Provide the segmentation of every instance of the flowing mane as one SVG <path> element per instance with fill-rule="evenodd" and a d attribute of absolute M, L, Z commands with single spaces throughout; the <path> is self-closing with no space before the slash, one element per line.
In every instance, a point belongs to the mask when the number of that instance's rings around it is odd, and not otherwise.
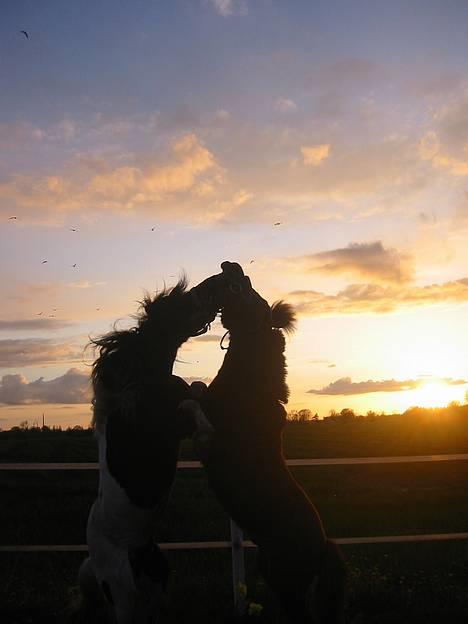
<path fill-rule="evenodd" d="M 91 340 L 89 344 L 99 353 L 93 364 L 91 378 L 94 395 L 95 410 L 93 414 L 92 427 L 99 426 L 105 417 L 105 410 L 100 409 L 98 397 L 120 401 L 128 407 L 128 396 L 136 384 L 147 378 L 149 373 L 158 369 L 158 363 L 154 356 L 158 341 L 167 340 L 164 336 L 168 322 L 169 307 L 173 307 L 175 301 L 187 292 L 188 281 L 184 274 L 174 287 L 165 288 L 152 297 L 146 292 L 138 312 L 131 317 L 137 322 L 135 326 L 128 329 L 117 329 L 114 323 L 113 331 Z"/>

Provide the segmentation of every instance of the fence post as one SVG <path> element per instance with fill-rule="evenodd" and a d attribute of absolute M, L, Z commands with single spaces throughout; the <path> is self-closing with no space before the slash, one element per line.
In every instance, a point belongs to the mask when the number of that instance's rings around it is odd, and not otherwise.
<path fill-rule="evenodd" d="M 246 611 L 246 594 L 245 571 L 244 553 L 243 544 L 243 532 L 232 519 L 230 519 L 232 559 L 233 593 L 234 605 L 238 616 L 243 616 Z"/>

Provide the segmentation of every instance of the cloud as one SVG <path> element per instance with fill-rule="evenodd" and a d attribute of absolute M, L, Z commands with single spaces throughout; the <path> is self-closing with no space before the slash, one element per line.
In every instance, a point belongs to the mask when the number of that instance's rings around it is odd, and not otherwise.
<path fill-rule="evenodd" d="M 303 159 L 303 164 L 307 165 L 318 166 L 329 156 L 330 148 L 330 144 L 320 144 L 318 145 L 306 146 L 302 146 L 300 149 Z"/>
<path fill-rule="evenodd" d="M 322 315 L 327 316 L 347 314 L 378 314 L 394 312 L 401 309 L 440 304 L 461 304 L 468 303 L 468 277 L 457 280 L 443 283 L 424 286 L 411 286 L 405 287 L 385 286 L 374 284 L 351 284 L 335 295 L 328 295 L 321 292 L 309 290 L 302 290 L 290 292 L 288 296 L 293 302 L 298 313 L 317 316 Z"/>
<path fill-rule="evenodd" d="M 18 374 L 6 375 L 2 377 L 0 384 L 0 404 L 17 405 L 48 403 L 81 404 L 90 403 L 92 395 L 90 384 L 89 373 L 72 367 L 64 375 L 48 381 L 41 377 L 29 383 L 23 375 Z"/>
<path fill-rule="evenodd" d="M 247 14 L 248 10 L 247 4 L 246 0 L 209 0 L 209 2 L 213 7 L 218 14 L 224 17 L 227 17 L 235 15 L 243 15 Z"/>
<path fill-rule="evenodd" d="M 424 135 L 420 141 L 419 148 L 419 154 L 422 159 L 430 162 L 433 167 L 446 170 L 454 176 L 468 176 L 468 157 L 462 158 L 454 156 L 444 152 L 436 132 L 430 131 Z"/>
<path fill-rule="evenodd" d="M 398 381 L 393 379 L 389 380 L 376 381 L 370 380 L 359 382 L 352 382 L 351 377 L 345 377 L 339 379 L 320 389 L 310 389 L 308 393 L 319 395 L 356 395 L 379 392 L 395 392 L 413 390 L 420 387 L 425 383 L 425 379 L 408 380 Z M 449 378 L 434 378 L 433 381 L 440 382 L 449 385 L 463 385 L 468 383 L 468 381 L 460 379 L 456 380 Z"/>
<path fill-rule="evenodd" d="M 218 110 L 217 110 L 215 115 L 216 119 L 220 120 L 221 121 L 228 121 L 231 117 L 231 116 L 230 112 L 224 109 L 220 109 Z"/>
<path fill-rule="evenodd" d="M 212 334 L 207 333 L 207 334 L 202 335 L 192 339 L 191 340 L 192 343 L 207 342 L 215 342 L 219 343 L 222 338 L 222 335 Z"/>
<path fill-rule="evenodd" d="M 0 331 L 16 331 L 33 330 L 50 331 L 70 326 L 70 321 L 55 319 L 45 318 L 35 319 L 7 320 L 0 320 Z"/>
<path fill-rule="evenodd" d="M 5 149 L 14 149 L 25 146 L 32 143 L 40 142 L 45 136 L 45 132 L 39 128 L 35 127 L 31 122 L 15 122 L 13 123 L 0 123 L 0 148 Z"/>
<path fill-rule="evenodd" d="M 276 100 L 274 106 L 275 110 L 281 113 L 292 113 L 297 111 L 297 106 L 293 100 L 285 98 L 280 98 Z"/>
<path fill-rule="evenodd" d="M 336 87 L 351 86 L 357 89 L 361 90 L 363 86 L 367 86 L 388 79 L 388 71 L 380 64 L 368 59 L 355 57 L 343 59 L 321 67 L 311 73 L 311 77 L 310 84 L 328 87 Z"/>
<path fill-rule="evenodd" d="M 56 362 L 83 362 L 83 348 L 73 344 L 65 343 L 58 343 L 50 339 L 45 339 L 31 338 L 29 339 L 12 339 L 0 340 L 0 368 L 9 368 L 48 364 Z"/>
<path fill-rule="evenodd" d="M 345 248 L 341 248 L 309 255 L 294 259 L 295 262 L 302 261 L 309 270 L 329 274 L 349 274 L 360 277 L 364 277 L 376 281 L 402 283 L 410 281 L 414 275 L 410 257 L 406 254 L 393 249 L 385 249 L 381 241 L 369 243 L 351 243 Z"/>
<path fill-rule="evenodd" d="M 154 215 L 156 204 L 159 216 L 176 216 L 178 211 L 194 210 L 193 202 L 203 185 L 214 188 L 222 182 L 224 172 L 212 152 L 191 132 L 172 142 L 170 146 L 170 162 L 161 162 L 161 157 L 132 156 L 127 164 L 98 159 L 97 166 L 89 162 L 84 166 L 66 168 L 60 172 L 42 176 L 19 174 L 0 184 L 0 212 L 11 214 L 12 210 L 20 209 L 23 215 L 36 219 L 38 212 L 58 220 L 63 213 L 80 210 L 130 212 L 151 210 Z M 191 201 L 189 208 L 183 205 L 183 199 Z M 83 154 L 78 157 L 83 161 Z"/>
<path fill-rule="evenodd" d="M 80 281 L 67 283 L 66 286 L 70 288 L 83 289 L 88 289 L 104 285 L 107 283 L 104 281 L 92 282 L 85 280 Z"/>

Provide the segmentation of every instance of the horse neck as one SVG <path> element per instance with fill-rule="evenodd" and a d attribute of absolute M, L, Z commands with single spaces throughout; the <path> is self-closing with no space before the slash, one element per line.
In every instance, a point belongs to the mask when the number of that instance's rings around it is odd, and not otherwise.
<path fill-rule="evenodd" d="M 272 399 L 286 402 L 289 393 L 286 383 L 286 366 L 284 354 L 285 342 L 282 332 L 268 327 L 256 332 L 241 332 L 231 335 L 229 346 L 222 369 L 227 376 L 232 377 L 234 371 L 242 382 L 255 390 L 256 395 L 264 390 Z"/>

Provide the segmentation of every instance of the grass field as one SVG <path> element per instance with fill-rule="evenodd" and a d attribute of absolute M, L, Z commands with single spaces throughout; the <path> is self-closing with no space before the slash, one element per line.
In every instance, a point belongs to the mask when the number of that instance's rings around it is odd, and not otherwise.
<path fill-rule="evenodd" d="M 468 461 L 435 463 L 326 466 L 293 469 L 294 473 L 317 506 L 329 535 L 339 537 L 468 531 Z M 353 546 L 344 547 L 350 573 L 349 620 L 355 623 L 468 623 L 468 542 L 459 542 Z M 288 457 L 343 457 L 454 453 L 468 453 L 468 419 L 463 408 L 454 414 L 425 414 L 409 418 L 391 416 L 368 420 L 289 425 L 285 432 L 285 452 Z M 2 544 L 84 544 L 87 513 L 96 493 L 97 471 L 15 472 L 0 472 Z M 33 622 L 84 624 L 93 621 L 77 609 L 80 600 L 75 576 L 83 553 L 9 554 L 0 554 L 0 621 L 7 624 Z M 168 552 L 173 569 L 170 596 L 170 609 L 163 622 L 228 622 L 233 618 L 230 551 Z M 178 471 L 171 501 L 157 534 L 158 541 L 196 541 L 228 539 L 229 521 L 208 488 L 202 470 Z M 92 437 L 85 432 L 72 434 L 20 432 L 14 435 L 0 432 L 0 461 L 95 461 L 96 453 Z M 261 616 L 247 618 L 261 622 L 285 622 L 274 599 L 256 573 L 254 549 L 246 552 L 249 599 L 265 606 Z M 187 442 L 182 449 L 182 458 L 193 458 L 191 447 Z"/>

